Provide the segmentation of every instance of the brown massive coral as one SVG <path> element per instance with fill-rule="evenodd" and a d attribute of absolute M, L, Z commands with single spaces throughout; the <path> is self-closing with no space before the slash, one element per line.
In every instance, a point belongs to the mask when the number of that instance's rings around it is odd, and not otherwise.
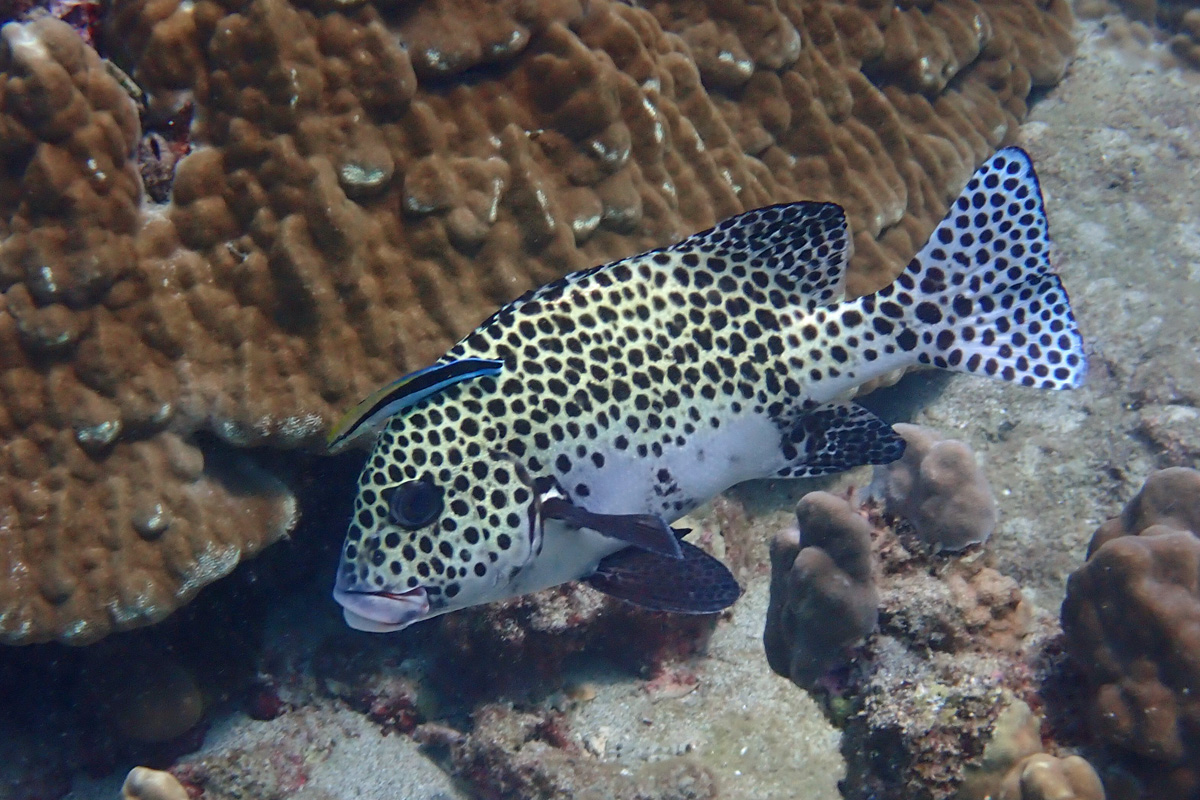
<path fill-rule="evenodd" d="M 0 54 L 0 291 L 0 428 L 5 519 L 0 540 L 0 640 L 87 640 L 160 617 L 292 525 L 291 500 L 280 487 L 247 486 L 218 468 L 242 447 L 316 448 L 333 416 L 382 381 L 428 362 L 500 303 L 561 273 L 673 240 L 747 207 L 800 198 L 832 199 L 847 206 L 856 235 L 851 290 L 879 287 L 916 248 L 977 162 L 1013 135 L 1032 86 L 1056 82 L 1071 46 L 1066 0 L 683 2 L 639 8 L 606 0 L 377 3 L 355 0 L 113 0 L 102 35 L 111 56 L 146 92 L 142 154 L 161 154 L 167 123 L 193 117 L 193 152 L 180 162 L 168 204 L 144 197 L 133 158 L 141 137 L 134 106 L 110 71 L 63 25 L 47 19 L 6 28 Z M 170 158 L 153 164 L 154 197 L 165 197 Z"/>
<path fill-rule="evenodd" d="M 1070 577 L 1061 617 L 1070 652 L 1089 676 L 1092 703 L 1091 726 L 1098 738 L 1114 746 L 1130 769 L 1146 782 L 1146 796 L 1170 800 L 1196 797 L 1200 790 L 1200 649 L 1200 472 L 1182 467 L 1154 472 L 1120 515 L 1101 526 L 1092 539 L 1087 563 Z"/>
<path fill-rule="evenodd" d="M 129 100 L 96 56 L 66 25 L 48 19 L 25 26 L 6 25 L 0 45 L 0 150 L 7 165 L 0 182 L 4 237 L 0 248 L 0 436 L 0 640 L 20 642 L 57 637 L 71 641 L 90 641 L 110 629 L 154 622 L 248 555 L 287 531 L 294 522 L 294 503 L 282 485 L 232 454 L 208 458 L 168 423 L 179 412 L 180 372 L 171 362 L 178 351 L 157 346 L 155 310 L 145 303 L 153 276 L 138 270 L 139 251 L 156 226 L 144 220 L 139 205 L 140 184 L 128 155 L 138 136 L 138 118 Z"/>
<path fill-rule="evenodd" d="M 872 573 L 871 523 L 845 499 L 826 492 L 812 492 L 803 497 L 797 507 L 799 527 L 778 533 L 771 544 L 771 590 L 763 637 L 768 662 L 773 671 L 806 688 L 816 683 L 844 654 L 844 650 L 872 632 L 877 624 L 879 596 Z"/>
<path fill-rule="evenodd" d="M 945 549 L 955 551 L 986 541 L 995 528 L 997 513 L 995 498 L 985 475 L 976 462 L 976 456 L 968 444 L 956 439 L 945 439 L 935 430 L 899 422 L 893 429 L 904 438 L 907 446 L 902 458 L 890 464 L 876 467 L 869 493 L 883 499 L 888 513 L 898 515 L 908 520 L 925 543 L 936 550 Z"/>

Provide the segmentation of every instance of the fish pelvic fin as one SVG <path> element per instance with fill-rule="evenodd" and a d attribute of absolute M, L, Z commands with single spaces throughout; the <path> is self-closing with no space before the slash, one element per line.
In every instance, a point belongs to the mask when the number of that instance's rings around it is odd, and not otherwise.
<path fill-rule="evenodd" d="M 601 560 L 595 572 L 583 580 L 591 587 L 607 595 L 649 610 L 688 614 L 714 614 L 730 606 L 741 596 L 741 588 L 728 568 L 719 560 L 687 542 L 680 541 L 681 556 L 671 557 L 635 548 L 627 548 Z"/>
<path fill-rule="evenodd" d="M 660 516 L 649 514 L 634 514 L 618 515 L 594 513 L 573 503 L 555 484 L 539 486 L 538 511 L 544 526 L 544 520 L 555 519 L 577 528 L 586 528 L 609 538 L 629 544 L 636 548 L 674 559 L 682 558 L 679 540 L 672 529 Z"/>
<path fill-rule="evenodd" d="M 897 325 L 896 343 L 921 363 L 955 371 L 991 376 L 1027 386 L 1055 389 L 1076 388 L 1084 382 L 1088 362 L 1067 293 L 1051 265 L 1051 246 L 1040 187 L 1029 156 L 1020 148 L 1010 147 L 999 151 L 974 174 L 930 239 L 894 283 L 874 295 L 868 304 L 884 323 Z"/>

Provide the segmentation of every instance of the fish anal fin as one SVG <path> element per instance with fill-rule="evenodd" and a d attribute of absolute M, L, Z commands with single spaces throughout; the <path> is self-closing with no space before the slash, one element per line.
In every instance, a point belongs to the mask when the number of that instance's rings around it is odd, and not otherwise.
<path fill-rule="evenodd" d="M 576 527 L 589 529 L 609 538 L 624 542 L 638 549 L 674 560 L 682 557 L 679 541 L 670 526 L 659 516 L 648 514 L 613 515 L 594 513 L 574 504 L 562 496 L 545 497 L 541 502 L 541 514 L 544 519 L 556 519 Z"/>
<path fill-rule="evenodd" d="M 627 548 L 602 560 L 594 573 L 583 580 L 591 587 L 607 595 L 650 610 L 692 614 L 709 614 L 719 612 L 732 605 L 741 594 L 741 588 L 726 566 L 717 559 L 687 542 L 681 542 L 681 558 L 671 558 L 642 550 Z"/>
<path fill-rule="evenodd" d="M 777 477 L 815 477 L 844 471 L 859 466 L 891 463 L 904 455 L 905 441 L 888 424 L 862 406 L 851 404 L 826 404 L 791 421 L 782 438 L 783 453 L 788 462 L 787 466 L 775 473 Z"/>

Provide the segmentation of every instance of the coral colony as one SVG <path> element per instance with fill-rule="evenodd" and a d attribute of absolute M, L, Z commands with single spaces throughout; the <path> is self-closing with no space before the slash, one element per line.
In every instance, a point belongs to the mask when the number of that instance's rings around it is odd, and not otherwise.
<path fill-rule="evenodd" d="M 571 273 L 671 245 L 753 209 L 808 200 L 843 207 L 851 255 L 843 281 L 849 301 L 905 289 L 904 271 L 978 167 L 1015 140 L 1033 93 L 1062 81 L 1075 44 L 1066 0 L 945 0 L 892 4 L 823 0 L 521 3 L 339 0 L 188 0 L 0 4 L 0 205 L 0 794 L 22 800 L 62 798 L 85 777 L 127 772 L 123 799 L 347 797 L 382 779 L 415 797 L 769 798 L 1095 800 L 1110 796 L 1188 800 L 1200 793 L 1194 621 L 1200 604 L 1200 473 L 1183 467 L 1152 473 L 1120 515 L 1101 526 L 1069 581 L 1060 620 L 999 566 L 996 499 L 965 434 L 898 425 L 870 489 L 861 473 L 802 496 L 793 513 L 762 513 L 761 485 L 693 510 L 677 547 L 724 589 L 746 589 L 731 611 L 683 616 L 639 608 L 575 582 L 458 611 L 383 638 L 346 630 L 326 594 L 361 455 L 326 458 L 325 441 L 343 412 L 376 388 L 432 364 L 462 339 L 461 358 L 490 359 L 468 336 L 495 309 Z M 679 611 L 680 592 L 659 592 L 641 563 L 606 563 L 608 594 Z M 585 478 L 536 487 L 542 520 L 612 522 L 578 500 Z M 1196 61 L 1197 13 L 1162 4 L 1179 58 Z M 486 546 L 455 548 L 455 580 L 493 569 Z M 420 512 L 419 491 L 408 504 L 374 499 L 371 518 Z M 483 381 L 503 386 L 503 371 L 450 384 L 466 396 Z M 925 360 L 966 363 L 959 338 Z M 1170 458 L 1194 467 L 1194 448 L 1172 440 Z M 862 392 L 897 381 L 896 371 L 872 376 Z M 812 697 L 828 721 L 800 722 Z M 834 735 L 834 761 L 809 756 Z M 597 463 L 595 446 L 569 463 Z M 370 413 L 350 422 L 374 433 Z"/>

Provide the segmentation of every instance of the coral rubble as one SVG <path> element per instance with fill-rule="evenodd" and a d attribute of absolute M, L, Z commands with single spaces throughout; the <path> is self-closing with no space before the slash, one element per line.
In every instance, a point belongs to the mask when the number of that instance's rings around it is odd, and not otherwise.
<path fill-rule="evenodd" d="M 956 793 L 965 769 L 982 758 L 1003 710 L 1016 701 L 1031 696 L 1036 682 L 1035 660 L 1050 631 L 1043 621 L 1035 620 L 1013 581 L 968 557 L 950 560 L 907 549 L 889 529 L 876 528 L 877 547 L 882 563 L 879 631 L 868 639 L 853 663 L 825 678 L 826 703 L 834 717 L 844 721 L 843 750 L 849 768 L 844 788 L 847 798 L 946 798 Z"/>
<path fill-rule="evenodd" d="M 1070 652 L 1088 676 L 1091 693 L 1090 726 L 1095 735 L 1114 749 L 1122 766 L 1143 781 L 1148 796 L 1170 800 L 1195 797 L 1200 790 L 1200 708 L 1194 696 L 1200 683 L 1200 472 L 1185 468 L 1172 468 L 1153 473 L 1119 516 L 1101 525 L 1091 541 L 1087 562 L 1070 577 L 1061 615 Z"/>
<path fill-rule="evenodd" d="M 448 746 L 452 771 L 470 784 L 481 798 L 517 797 L 544 800 L 569 797 L 584 800 L 663 800 L 682 798 L 713 800 L 719 796 L 715 778 L 699 759 L 684 755 L 649 763 L 635 771 L 598 759 L 578 747 L 554 712 L 540 714 L 517 711 L 506 705 L 485 705 L 473 715 L 473 729 L 467 736 L 443 729 L 418 731 L 428 742 Z"/>
<path fill-rule="evenodd" d="M 716 615 L 677 615 L 652 612 L 606 597 L 581 584 L 570 584 L 545 592 L 450 615 L 443 621 L 435 653 L 442 666 L 436 671 L 435 681 L 463 696 L 499 691 L 521 691 L 556 679 L 565 660 L 581 652 L 605 653 L 630 669 L 654 677 L 661 675 L 667 663 L 702 652 L 720 616 Z"/>
<path fill-rule="evenodd" d="M 919 245 L 976 163 L 1014 135 L 1032 87 L 1056 83 L 1072 48 L 1067 0 L 947 0 L 902 6 L 804 1 L 655 4 L 648 10 L 605 0 L 459 5 L 435 0 L 401 4 L 323 0 L 116 0 L 107 6 L 99 39 L 131 81 L 119 80 L 67 25 L 48 17 L 5 26 L 1 54 L 0 290 L 0 432 L 8 530 L 0 555 L 4 574 L 23 576 L 0 589 L 0 639 L 85 641 L 162 618 L 207 584 L 288 531 L 294 521 L 292 498 L 282 486 L 231 481 L 220 467 L 248 447 L 318 449 L 329 421 L 358 398 L 403 370 L 424 366 L 501 302 L 567 271 L 666 243 L 748 207 L 806 197 L 844 203 L 856 234 L 850 289 L 859 293 L 883 284 Z M 142 91 L 142 129 L 128 85 Z"/>

